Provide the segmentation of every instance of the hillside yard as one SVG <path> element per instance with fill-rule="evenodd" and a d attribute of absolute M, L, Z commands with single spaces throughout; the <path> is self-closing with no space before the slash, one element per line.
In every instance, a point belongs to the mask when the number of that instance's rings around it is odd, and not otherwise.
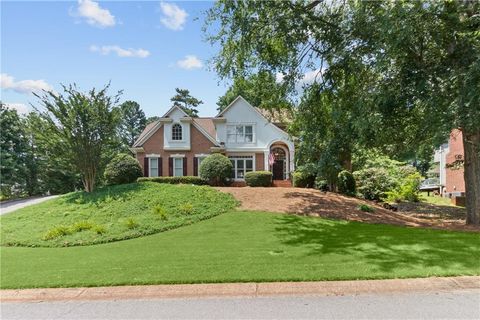
<path fill-rule="evenodd" d="M 439 229 L 480 231 L 479 227 L 465 226 L 465 208 L 424 203 L 408 204 L 400 204 L 397 212 L 385 209 L 374 202 L 345 196 L 335 193 L 318 191 L 314 189 L 294 188 L 249 188 L 221 187 L 219 191 L 230 193 L 241 202 L 240 208 L 246 210 L 256 210 L 285 213 L 292 213 L 309 216 L 372 223 L 381 223 L 417 227 L 430 227 Z M 360 204 L 366 204 L 373 208 L 375 212 L 365 212 L 358 209 Z"/>

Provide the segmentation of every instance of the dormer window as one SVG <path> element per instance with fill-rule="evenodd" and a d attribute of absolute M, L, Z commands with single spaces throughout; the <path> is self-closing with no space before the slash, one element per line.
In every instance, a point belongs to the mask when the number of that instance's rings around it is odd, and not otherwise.
<path fill-rule="evenodd" d="M 172 125 L 172 140 L 176 140 L 177 141 L 182 140 L 182 126 L 180 124 L 176 123 Z"/>

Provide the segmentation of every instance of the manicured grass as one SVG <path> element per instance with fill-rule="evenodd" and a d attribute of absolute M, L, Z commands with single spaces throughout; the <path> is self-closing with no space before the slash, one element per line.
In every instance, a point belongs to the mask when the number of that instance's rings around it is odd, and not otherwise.
<path fill-rule="evenodd" d="M 452 199 L 438 196 L 433 196 L 421 195 L 421 199 L 419 199 L 423 202 L 432 204 L 437 205 L 450 206 L 454 206 L 451 202 L 451 200 Z"/>
<path fill-rule="evenodd" d="M 465 233 L 328 220 L 290 215 L 256 212 L 230 212 L 192 225 L 153 235 L 130 240 L 99 245 L 62 248 L 33 248 L 1 247 L 1 288 L 93 286 L 137 284 L 224 282 L 329 280 L 340 279 L 371 279 L 462 275 L 480 275 L 480 235 L 476 233 Z"/>
<path fill-rule="evenodd" d="M 86 245 L 133 238 L 160 232 L 204 220 L 233 209 L 237 203 L 231 195 L 220 192 L 207 186 L 177 185 L 168 185 L 149 182 L 123 185 L 102 188 L 92 193 L 76 192 L 36 205 L 25 208 L 1 217 L 1 244 L 5 246 L 21 246 L 44 247 Z"/>

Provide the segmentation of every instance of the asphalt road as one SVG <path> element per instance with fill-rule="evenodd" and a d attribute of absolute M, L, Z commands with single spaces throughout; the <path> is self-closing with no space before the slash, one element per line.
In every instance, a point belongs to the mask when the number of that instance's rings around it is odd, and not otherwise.
<path fill-rule="evenodd" d="M 22 208 L 35 204 L 39 203 L 58 197 L 58 195 L 53 195 L 55 196 L 31 197 L 33 198 L 19 199 L 20 200 L 7 201 L 3 203 L 0 203 L 0 215 L 6 214 L 14 211 L 18 209 Z"/>
<path fill-rule="evenodd" d="M 78 301 L 64 302 L 16 303 L 1 303 L 1 319 L 440 319 L 480 319 L 480 290 L 462 290 L 450 292 L 369 295 L 351 296 L 334 296 L 320 297 L 308 296 L 240 298 L 165 299 L 157 300 Z"/>

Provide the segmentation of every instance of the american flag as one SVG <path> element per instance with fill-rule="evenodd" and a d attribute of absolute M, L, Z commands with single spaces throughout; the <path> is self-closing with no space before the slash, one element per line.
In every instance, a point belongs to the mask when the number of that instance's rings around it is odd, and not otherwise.
<path fill-rule="evenodd" d="M 271 167 L 273 165 L 275 161 L 275 157 L 273 153 L 270 153 L 269 155 L 268 162 Z"/>

